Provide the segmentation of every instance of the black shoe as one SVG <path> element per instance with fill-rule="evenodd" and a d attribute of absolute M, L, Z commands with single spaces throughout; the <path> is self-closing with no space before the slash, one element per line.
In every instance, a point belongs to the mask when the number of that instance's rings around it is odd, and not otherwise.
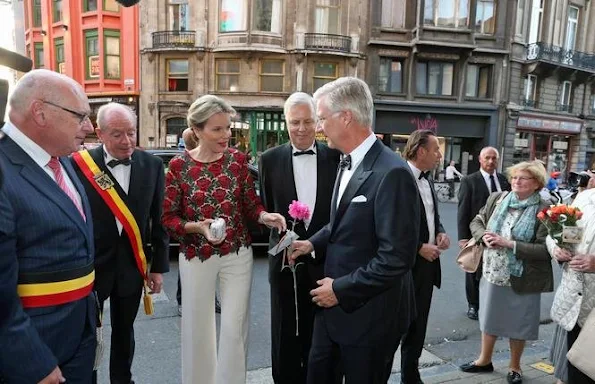
<path fill-rule="evenodd" d="M 471 362 L 464 364 L 460 366 L 461 371 L 468 373 L 482 373 L 493 372 L 494 370 L 493 365 L 492 363 L 488 363 L 487 365 L 480 366 L 475 364 L 475 361 L 471 361 Z"/>
<path fill-rule="evenodd" d="M 221 313 L 221 306 L 219 301 L 216 297 L 215 300 L 215 312 L 219 314 Z"/>
<path fill-rule="evenodd" d="M 522 374 L 518 372 L 514 371 L 510 371 L 507 375 L 507 382 L 510 384 L 518 384 L 522 383 Z"/>
<path fill-rule="evenodd" d="M 478 310 L 477 308 L 473 306 L 469 306 L 469 308 L 467 312 L 467 317 L 473 320 L 478 320 Z"/>

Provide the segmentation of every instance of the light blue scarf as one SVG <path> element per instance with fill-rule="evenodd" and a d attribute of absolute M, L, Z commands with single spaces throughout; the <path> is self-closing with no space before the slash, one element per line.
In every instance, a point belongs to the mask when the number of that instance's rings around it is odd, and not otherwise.
<path fill-rule="evenodd" d="M 535 232 L 536 216 L 538 212 L 540 201 L 540 195 L 536 192 L 526 199 L 521 201 L 514 192 L 510 192 L 494 210 L 488 223 L 487 230 L 501 235 L 500 231 L 505 218 L 508 214 L 509 209 L 519 209 L 523 210 L 516 223 L 514 223 L 511 232 L 513 240 L 528 242 L 533 239 Z M 521 260 L 517 259 L 512 249 L 507 249 L 508 263 L 509 274 L 518 278 L 523 274 L 523 264 Z"/>

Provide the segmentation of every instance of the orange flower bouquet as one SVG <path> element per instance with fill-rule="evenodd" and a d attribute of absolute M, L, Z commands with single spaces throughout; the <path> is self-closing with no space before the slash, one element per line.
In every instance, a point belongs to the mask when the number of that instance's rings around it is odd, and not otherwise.
<path fill-rule="evenodd" d="M 577 221 L 580 220 L 583 214 L 578 208 L 562 204 L 556 204 L 544 209 L 537 214 L 537 218 L 545 225 L 548 230 L 548 234 L 557 242 L 559 246 L 563 246 L 563 244 L 571 244 L 569 248 L 573 248 L 573 244 L 579 243 L 582 237 L 582 228 L 577 226 Z"/>

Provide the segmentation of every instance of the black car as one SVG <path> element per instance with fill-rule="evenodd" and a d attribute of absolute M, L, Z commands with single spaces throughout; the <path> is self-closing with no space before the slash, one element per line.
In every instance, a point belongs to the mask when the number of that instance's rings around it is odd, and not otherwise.
<path fill-rule="evenodd" d="M 253 243 L 252 245 L 256 247 L 268 247 L 269 230 L 264 226 L 258 224 L 249 219 L 248 224 Z M 170 149 L 149 149 L 145 151 L 162 159 L 166 170 L 167 171 L 169 164 L 172 158 L 183 153 L 184 149 Z M 248 164 L 249 170 L 253 179 L 257 195 L 260 195 L 259 186 L 259 172 L 257 167 L 251 164 Z M 176 248 L 180 245 L 176 243 L 170 243 L 171 246 Z M 170 252 L 170 255 L 173 255 L 177 257 L 178 252 Z"/>

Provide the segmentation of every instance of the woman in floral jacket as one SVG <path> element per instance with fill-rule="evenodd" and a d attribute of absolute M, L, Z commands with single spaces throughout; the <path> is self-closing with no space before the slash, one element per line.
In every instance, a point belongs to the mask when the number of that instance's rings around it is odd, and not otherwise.
<path fill-rule="evenodd" d="M 182 341 L 182 382 L 186 384 L 226 384 L 245 383 L 249 302 L 252 274 L 253 258 L 250 236 L 245 222 L 249 219 L 283 231 L 287 228 L 283 215 L 265 212 L 255 191 L 244 154 L 228 147 L 231 135 L 230 118 L 236 112 L 226 102 L 216 96 L 206 95 L 196 100 L 189 108 L 187 122 L 198 139 L 198 147 L 171 160 L 166 180 L 166 188 L 163 209 L 163 222 L 172 237 L 179 240 L 181 257 L 179 261 L 183 292 Z M 217 357 L 214 300 L 217 278 L 219 282 L 222 308 L 219 353 Z M 220 239 L 214 237 L 210 230 L 210 224 L 217 218 L 223 218 L 226 224 L 225 235 Z"/>

